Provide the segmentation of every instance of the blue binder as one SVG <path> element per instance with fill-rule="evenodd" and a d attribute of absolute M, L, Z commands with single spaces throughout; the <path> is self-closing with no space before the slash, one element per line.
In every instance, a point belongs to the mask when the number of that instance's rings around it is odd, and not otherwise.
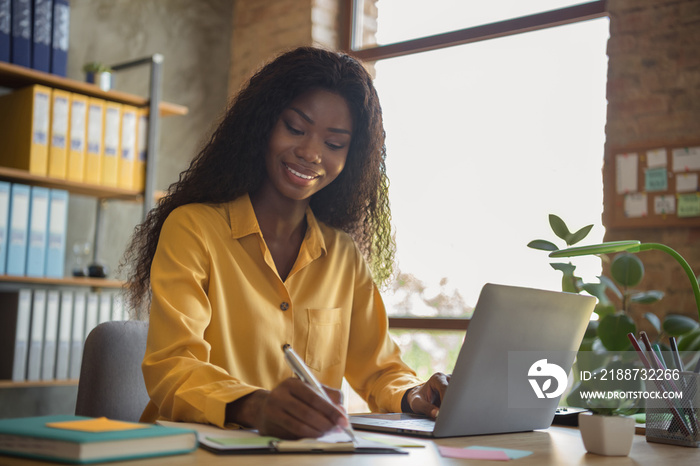
<path fill-rule="evenodd" d="M 31 30 L 32 26 L 31 13 L 31 0 L 12 0 L 11 18 L 11 62 L 17 65 L 31 67 Z"/>
<path fill-rule="evenodd" d="M 6 272 L 5 268 L 7 255 L 7 250 L 9 231 L 9 220 L 10 198 L 10 190 L 11 186 L 9 182 L 0 181 L 0 275 L 4 275 Z"/>
<path fill-rule="evenodd" d="M 49 73 L 50 68 L 52 30 L 53 0 L 33 0 L 33 6 L 32 53 L 31 54 L 32 68 L 36 70 Z"/>
<path fill-rule="evenodd" d="M 0 0 L 0 62 L 10 62 L 11 38 L 11 0 Z"/>
<path fill-rule="evenodd" d="M 69 42 L 70 12 L 69 4 L 68 0 L 54 0 L 53 5 L 53 21 L 51 51 L 51 73 L 65 77 L 67 73 L 67 65 Z"/>
<path fill-rule="evenodd" d="M 48 242 L 46 254 L 46 277 L 60 278 L 64 277 L 66 240 L 67 230 L 67 216 L 69 195 L 66 190 L 52 189 L 49 196 L 49 213 Z"/>
<path fill-rule="evenodd" d="M 26 275 L 34 277 L 43 277 L 45 274 L 47 238 L 48 228 L 49 198 L 49 189 L 35 186 L 31 188 L 30 201 L 29 229 L 28 234 Z"/>
<path fill-rule="evenodd" d="M 12 184 L 11 188 L 9 218 L 9 230 L 7 256 L 6 270 L 6 274 L 11 275 L 21 276 L 25 275 L 26 267 L 27 242 L 29 221 L 30 195 L 30 186 L 19 184 Z"/>

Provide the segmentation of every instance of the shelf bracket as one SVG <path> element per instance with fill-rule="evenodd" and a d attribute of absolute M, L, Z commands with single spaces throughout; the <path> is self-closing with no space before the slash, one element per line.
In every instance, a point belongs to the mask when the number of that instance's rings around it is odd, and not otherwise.
<path fill-rule="evenodd" d="M 149 119 L 147 139 L 147 145 L 145 187 L 143 197 L 143 219 L 145 219 L 148 213 L 155 205 L 154 192 L 155 192 L 156 156 L 158 148 L 159 120 L 159 107 L 162 99 L 161 92 L 162 72 L 163 54 L 156 53 L 150 56 L 110 66 L 114 72 L 122 70 L 150 64 L 149 105 Z"/>

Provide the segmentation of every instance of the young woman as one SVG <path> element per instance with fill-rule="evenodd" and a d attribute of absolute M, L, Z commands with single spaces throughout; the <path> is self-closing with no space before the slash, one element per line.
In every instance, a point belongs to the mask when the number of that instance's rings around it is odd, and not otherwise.
<path fill-rule="evenodd" d="M 391 276 L 394 248 L 391 233 L 381 108 L 370 76 L 355 58 L 307 46 L 285 53 L 258 71 L 242 89 L 208 143 L 135 233 L 124 260 L 132 265 L 128 289 L 133 310 L 150 308 L 148 346 L 142 368 L 151 400 L 143 414 L 144 422 L 159 419 L 209 423 L 221 426 L 230 423 L 257 428 L 261 433 L 286 438 L 317 437 L 336 426 L 347 426 L 347 417 L 340 406 L 328 403 L 293 375 L 285 361 L 282 346 L 290 343 L 338 403 L 343 376 L 375 411 L 407 411 L 436 416 L 448 378 L 437 373 L 424 385 L 400 359 L 399 350 L 389 336 L 386 313 L 376 285 Z"/>

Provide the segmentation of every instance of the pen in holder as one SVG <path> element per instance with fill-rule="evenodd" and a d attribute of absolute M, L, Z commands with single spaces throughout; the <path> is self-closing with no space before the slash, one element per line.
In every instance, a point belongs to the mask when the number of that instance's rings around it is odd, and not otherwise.
<path fill-rule="evenodd" d="M 699 448 L 700 444 L 700 433 L 698 428 L 700 412 L 700 374 L 688 371 L 678 372 L 679 378 L 673 382 L 664 380 L 646 382 L 648 394 L 660 395 L 666 393 L 666 399 L 659 396 L 650 396 L 646 401 L 646 441 L 651 442 L 664 443 Z M 675 386 L 678 391 L 670 387 Z"/>

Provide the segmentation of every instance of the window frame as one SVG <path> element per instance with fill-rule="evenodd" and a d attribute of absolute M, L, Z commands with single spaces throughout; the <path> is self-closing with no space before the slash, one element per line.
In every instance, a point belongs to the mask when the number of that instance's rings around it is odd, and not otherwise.
<path fill-rule="evenodd" d="M 364 62 L 371 62 L 446 48 L 450 47 L 550 28 L 609 16 L 606 0 L 598 0 L 563 8 L 452 31 L 384 45 L 373 46 L 361 49 L 355 48 L 355 39 L 358 24 L 356 20 L 359 6 L 363 0 L 342 0 L 344 4 L 340 27 L 340 49 Z M 409 317 L 389 316 L 389 325 L 391 329 L 435 330 L 467 330 L 470 318 L 451 318 Z"/>

